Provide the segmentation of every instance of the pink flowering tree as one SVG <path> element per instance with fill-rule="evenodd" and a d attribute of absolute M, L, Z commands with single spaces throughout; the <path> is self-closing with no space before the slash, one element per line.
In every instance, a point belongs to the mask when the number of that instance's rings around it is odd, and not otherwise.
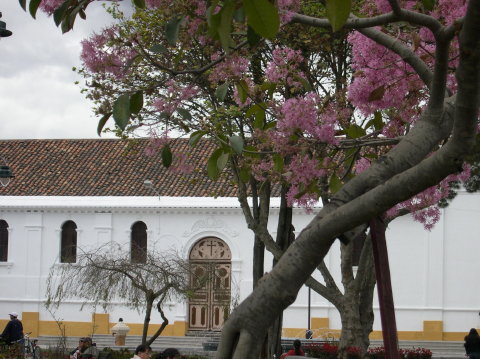
<path fill-rule="evenodd" d="M 177 43 L 181 50 L 172 47 L 161 30 L 156 37 L 139 35 L 144 29 L 165 26 L 168 18 L 162 23 L 159 19 L 167 10 L 155 8 L 134 16 L 132 20 L 124 19 L 118 24 L 84 41 L 82 57 L 85 67 L 78 71 L 87 79 L 86 95 L 95 102 L 97 113 L 105 119 L 114 114 L 124 100 L 131 109 L 136 102 L 142 80 L 142 108 L 130 115 L 123 133 L 138 134 L 144 129 L 152 139 L 147 155 L 162 154 L 162 161 L 172 170 L 192 170 L 188 163 L 188 154 L 170 153 L 169 133 L 189 134 L 194 146 L 203 135 L 217 142 L 219 147 L 212 156 L 206 169 L 214 180 L 224 167 L 230 167 L 239 188 L 239 197 L 248 223 L 256 237 L 254 260 L 254 284 L 264 275 L 263 254 L 265 245 L 278 259 L 292 241 L 291 205 L 296 204 L 311 208 L 322 193 L 325 203 L 330 195 L 328 183 L 332 174 L 340 185 L 340 178 L 349 172 L 343 164 L 340 133 L 355 121 L 351 110 L 340 106 L 337 101 L 346 101 L 346 84 L 349 76 L 348 63 L 349 46 L 345 34 L 334 47 L 338 54 L 333 65 L 344 70 L 336 74 L 326 66 L 317 71 L 316 65 L 332 56 L 324 47 L 330 43 L 324 39 L 315 45 L 318 50 L 294 49 L 287 46 L 302 28 L 296 26 L 284 33 L 285 41 L 259 45 L 254 49 L 241 47 L 227 55 L 219 44 L 200 32 L 201 22 L 194 21 L 195 32 L 186 27 L 178 36 Z M 373 321 L 371 300 L 354 300 L 363 296 L 371 298 L 375 282 L 372 276 L 373 265 L 367 245 L 359 274 L 354 280 L 352 270 L 352 246 L 342 245 L 344 267 L 352 273 L 348 280 L 363 283 L 357 286 L 349 285 L 343 294 L 323 263 L 319 270 L 327 278 L 325 286 L 312 278 L 308 285 L 334 304 L 351 330 L 342 333 L 342 345 L 353 345 L 367 349 Z M 270 196 L 279 196 L 283 198 L 276 239 L 268 232 L 267 223 Z M 185 70 L 179 72 L 173 60 L 181 54 Z M 111 54 L 135 54 L 128 59 L 112 61 Z M 279 340 L 270 349 L 272 355 L 280 350 Z M 206 14 L 199 6 L 194 12 L 198 16 Z M 246 199 L 252 195 L 255 203 L 251 208 Z M 115 7 L 110 9 L 116 18 L 121 17 Z M 331 158 L 337 153 L 339 157 L 334 162 Z M 330 36 L 324 29 L 318 33 Z M 326 183 L 326 188 L 321 189 L 320 182 Z M 346 308 L 359 308 L 353 312 Z M 324 85 L 316 87 L 315 81 Z"/>
<path fill-rule="evenodd" d="M 97 113 L 102 116 L 99 130 L 112 116 L 119 131 L 138 131 L 145 127 L 153 136 L 165 166 L 175 166 L 175 159 L 168 146 L 168 134 L 175 130 L 189 135 L 193 146 L 205 135 L 219 143 L 207 164 L 208 173 L 215 180 L 229 164 L 237 184 L 248 225 L 279 260 L 271 272 L 258 283 L 254 291 L 231 315 L 223 330 L 217 358 L 258 357 L 263 343 L 256 338 L 263 338 L 282 310 L 292 303 L 303 283 L 315 287 L 310 274 L 317 268 L 322 269 L 322 261 L 336 237 L 346 243 L 373 218 L 387 214 L 390 218 L 410 211 L 429 228 L 439 213 L 430 207 L 449 194 L 449 184 L 469 175 L 465 160 L 473 150 L 477 129 L 480 77 L 480 23 L 480 5 L 478 1 L 421 1 L 371 0 L 353 8 L 349 0 L 328 0 L 316 7 L 299 1 L 279 1 L 276 9 L 268 0 L 218 1 L 209 3 L 199 0 L 175 2 L 135 0 L 137 7 L 152 6 L 152 11 L 137 11 L 136 21 L 147 24 L 148 15 L 158 21 L 158 27 L 135 28 L 133 23 L 111 29 L 107 39 L 95 38 L 84 58 L 91 91 L 87 94 L 97 101 Z M 283 226 L 287 238 L 277 238 L 277 244 L 265 231 L 270 184 L 280 186 L 286 215 L 294 202 L 309 207 L 321 196 L 324 206 L 287 250 L 278 240 L 290 240 L 290 228 Z M 58 2 L 52 15 L 65 32 L 72 28 L 75 15 L 82 16 L 91 0 L 66 0 Z M 259 200 L 250 212 L 245 200 L 248 188 L 258 192 Z M 102 71 L 89 67 L 87 59 L 102 59 Z M 30 11 L 34 14 L 39 4 L 52 2 L 31 0 Z M 349 45 L 341 40 L 349 32 Z M 110 88 L 103 80 L 111 77 Z M 185 163 L 188 153 L 178 158 Z"/>

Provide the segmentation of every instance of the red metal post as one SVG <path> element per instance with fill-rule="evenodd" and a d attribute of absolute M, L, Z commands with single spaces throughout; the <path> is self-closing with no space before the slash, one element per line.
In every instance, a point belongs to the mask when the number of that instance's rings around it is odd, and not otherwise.
<path fill-rule="evenodd" d="M 380 310 L 383 336 L 385 351 L 385 359 L 399 359 L 398 339 L 391 281 L 386 240 L 385 236 L 386 226 L 380 218 L 375 218 L 370 221 L 370 228 L 374 258 L 377 284 L 377 288 Z"/>

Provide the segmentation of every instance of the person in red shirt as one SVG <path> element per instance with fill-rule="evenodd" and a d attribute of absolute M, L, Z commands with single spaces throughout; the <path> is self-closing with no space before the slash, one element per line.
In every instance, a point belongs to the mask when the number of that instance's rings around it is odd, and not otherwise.
<path fill-rule="evenodd" d="M 283 359 L 289 356 L 305 356 L 305 354 L 303 350 L 301 348 L 301 341 L 297 339 L 293 341 L 293 349 L 292 349 L 285 353 L 281 355 L 281 359 Z"/>

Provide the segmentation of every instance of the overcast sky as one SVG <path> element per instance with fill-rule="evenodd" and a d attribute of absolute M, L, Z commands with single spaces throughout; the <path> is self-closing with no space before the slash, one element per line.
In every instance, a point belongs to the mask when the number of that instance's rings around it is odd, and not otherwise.
<path fill-rule="evenodd" d="M 53 19 L 40 12 L 35 20 L 19 6 L 18 0 L 0 0 L 0 11 L 3 15 L 1 20 L 6 22 L 8 30 L 13 32 L 12 36 L 0 39 L 0 139 L 80 138 L 97 138 L 96 129 L 98 121 L 92 114 L 91 105 L 80 93 L 80 87 L 73 83 L 81 78 L 71 70 L 73 66 L 80 66 L 80 41 L 96 30 L 100 30 L 111 20 L 99 3 L 95 2 L 88 7 L 86 22 L 78 18 L 73 31 L 63 35 L 55 25 Z"/>

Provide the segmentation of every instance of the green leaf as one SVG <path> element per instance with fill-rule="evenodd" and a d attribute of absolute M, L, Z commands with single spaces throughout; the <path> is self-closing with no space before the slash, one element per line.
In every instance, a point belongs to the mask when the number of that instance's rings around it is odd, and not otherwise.
<path fill-rule="evenodd" d="M 265 125 L 265 110 L 263 107 L 259 106 L 260 107 L 258 111 L 255 114 L 255 119 L 253 123 L 254 128 L 263 129 L 264 129 Z"/>
<path fill-rule="evenodd" d="M 140 112 L 140 111 L 143 107 L 143 92 L 141 91 L 137 91 L 137 92 L 130 96 L 130 112 L 136 114 Z"/>
<path fill-rule="evenodd" d="M 29 6 L 29 11 L 31 15 L 34 19 L 36 18 L 36 14 L 41 1 L 43 0 L 31 0 Z"/>
<path fill-rule="evenodd" d="M 255 32 L 261 36 L 272 40 L 276 35 L 279 29 L 280 22 L 279 17 L 278 10 L 269 0 L 244 0 L 243 3 L 248 25 L 252 27 Z"/>
<path fill-rule="evenodd" d="M 251 115 L 255 115 L 255 118 L 253 123 L 253 127 L 255 128 L 262 129 L 264 128 L 265 120 L 265 108 L 266 104 L 264 103 L 260 103 L 254 105 L 249 108 L 245 115 L 247 118 L 253 116 Z"/>
<path fill-rule="evenodd" d="M 356 124 L 352 124 L 345 131 L 348 137 L 353 139 L 361 137 L 366 135 L 366 131 L 360 126 Z"/>
<path fill-rule="evenodd" d="M 63 20 L 66 15 L 66 12 L 70 5 L 71 1 L 69 0 L 67 0 L 59 7 L 54 11 L 53 15 L 54 21 L 57 27 L 61 24 Z"/>
<path fill-rule="evenodd" d="M 241 181 L 245 183 L 248 183 L 250 179 L 251 175 L 251 174 L 248 168 L 242 167 L 239 172 L 239 176 Z"/>
<path fill-rule="evenodd" d="M 167 144 L 165 144 L 162 149 L 161 158 L 162 156 L 162 164 L 167 168 L 171 166 L 173 160 L 173 156 L 169 145 Z"/>
<path fill-rule="evenodd" d="M 179 122 L 178 124 L 179 126 L 186 134 L 190 132 L 190 128 L 185 124 L 183 122 Z"/>
<path fill-rule="evenodd" d="M 227 165 L 230 154 L 226 152 L 222 152 L 218 159 L 217 160 L 217 165 L 219 172 L 223 171 L 223 170 L 226 166 Z"/>
<path fill-rule="evenodd" d="M 326 6 L 327 18 L 329 19 L 333 32 L 337 31 L 343 27 L 347 20 L 350 14 L 351 10 L 351 0 L 327 0 Z"/>
<path fill-rule="evenodd" d="M 274 170 L 280 173 L 283 171 L 284 165 L 284 159 L 281 155 L 277 154 L 274 154 L 272 157 L 274 164 Z"/>
<path fill-rule="evenodd" d="M 217 6 L 218 1 L 215 1 L 207 10 L 207 14 L 208 31 L 210 36 L 214 39 L 219 39 L 219 34 L 218 29 L 220 25 L 221 19 L 221 13 L 217 13 L 213 14 Z"/>
<path fill-rule="evenodd" d="M 225 98 L 227 93 L 229 84 L 228 82 L 224 82 L 222 85 L 218 86 L 215 92 L 215 95 L 219 101 L 224 101 Z"/>
<path fill-rule="evenodd" d="M 374 114 L 373 124 L 375 129 L 375 130 L 379 131 L 379 130 L 383 129 L 384 125 L 385 125 L 382 119 L 382 115 L 381 112 L 377 111 Z"/>
<path fill-rule="evenodd" d="M 258 106 L 259 108 L 258 104 L 254 104 L 256 105 L 252 105 L 247 111 L 246 110 L 245 117 L 248 118 L 252 116 L 258 111 Z"/>
<path fill-rule="evenodd" d="M 425 10 L 432 11 L 436 3 L 436 0 L 422 0 L 422 3 L 425 9 Z"/>
<path fill-rule="evenodd" d="M 210 178 L 214 180 L 215 180 L 219 177 L 220 172 L 217 165 L 217 161 L 223 152 L 222 148 L 215 150 L 210 157 L 207 163 L 207 173 Z"/>
<path fill-rule="evenodd" d="M 160 44 L 156 44 L 149 48 L 149 51 L 154 53 L 161 54 L 168 52 L 168 49 L 162 45 Z"/>
<path fill-rule="evenodd" d="M 115 101 L 113 105 L 113 116 L 116 123 L 119 128 L 123 131 L 126 127 L 128 123 L 130 116 L 130 97 L 128 94 L 124 94 L 119 97 Z"/>
<path fill-rule="evenodd" d="M 253 47 L 259 43 L 261 39 L 261 36 L 256 33 L 252 28 L 253 27 L 248 26 L 247 31 L 247 41 L 250 47 Z"/>
<path fill-rule="evenodd" d="M 380 100 L 382 99 L 385 93 L 385 88 L 383 84 L 372 91 L 369 95 L 369 96 L 367 100 L 370 102 Z"/>
<path fill-rule="evenodd" d="M 312 91 L 312 87 L 309 81 L 301 76 L 295 76 L 295 77 L 303 86 L 305 90 L 305 91 L 309 92 Z"/>
<path fill-rule="evenodd" d="M 244 23 L 245 21 L 245 13 L 243 7 L 242 7 L 235 10 L 233 17 L 236 22 L 240 23 Z"/>
<path fill-rule="evenodd" d="M 225 52 L 229 52 L 229 50 L 232 46 L 233 42 L 231 36 L 231 27 L 234 11 L 235 10 L 234 5 L 234 0 L 225 1 L 221 11 L 220 12 L 220 23 L 217 30 L 218 32 L 220 41 Z"/>
<path fill-rule="evenodd" d="M 246 101 L 248 96 L 248 85 L 245 80 L 241 80 L 240 82 L 236 84 L 237 91 L 241 102 L 243 105 Z"/>
<path fill-rule="evenodd" d="M 229 138 L 229 142 L 231 146 L 237 154 L 241 154 L 243 150 L 244 145 L 244 141 L 243 140 L 240 136 L 234 135 Z"/>
<path fill-rule="evenodd" d="M 275 128 L 277 124 L 277 121 L 270 121 L 272 122 L 267 123 L 264 125 L 264 129 L 267 130 L 271 128 Z"/>
<path fill-rule="evenodd" d="M 101 119 L 99 121 L 97 128 L 97 132 L 98 136 L 101 136 L 101 133 L 106 123 L 111 116 L 112 114 L 112 112 L 110 112 L 108 113 L 103 115 Z"/>
<path fill-rule="evenodd" d="M 190 135 L 189 144 L 191 147 L 195 147 L 195 146 L 199 141 L 206 133 L 206 131 L 195 131 Z"/>
<path fill-rule="evenodd" d="M 178 39 L 181 22 L 182 22 L 183 18 L 179 16 L 173 17 L 175 18 L 170 19 L 166 25 L 166 38 L 168 42 L 171 46 L 175 46 Z"/>
<path fill-rule="evenodd" d="M 19 3 L 21 7 L 22 7 L 25 12 L 26 10 L 26 0 L 19 0 Z"/>
<path fill-rule="evenodd" d="M 192 117 L 189 111 L 185 109 L 181 108 L 177 108 L 177 110 L 176 110 L 180 115 L 183 119 L 187 120 L 191 120 L 192 118 Z"/>
<path fill-rule="evenodd" d="M 145 0 L 133 0 L 134 5 L 139 8 L 144 9 L 146 8 Z"/>
<path fill-rule="evenodd" d="M 332 194 L 334 194 L 339 190 L 340 190 L 343 185 L 339 177 L 334 174 L 332 174 L 332 175 L 330 178 L 329 185 L 329 189 Z"/>

